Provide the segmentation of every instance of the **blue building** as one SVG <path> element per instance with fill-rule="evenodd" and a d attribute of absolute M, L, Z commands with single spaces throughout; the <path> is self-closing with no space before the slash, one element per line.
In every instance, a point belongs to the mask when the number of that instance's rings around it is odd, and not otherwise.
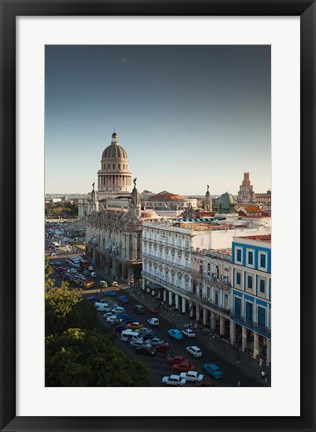
<path fill-rule="evenodd" d="M 265 361 L 267 365 L 271 365 L 271 235 L 258 235 L 256 236 L 234 237 L 232 245 L 232 269 L 233 273 L 232 278 L 231 301 L 230 332 L 230 339 L 231 343 L 239 346 L 242 350 L 252 354 L 254 358 L 260 358 Z"/>

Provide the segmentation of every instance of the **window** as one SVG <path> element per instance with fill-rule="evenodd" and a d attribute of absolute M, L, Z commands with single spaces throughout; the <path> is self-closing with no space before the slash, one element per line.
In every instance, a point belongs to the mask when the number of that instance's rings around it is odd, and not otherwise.
<path fill-rule="evenodd" d="M 266 312 L 265 308 L 258 306 L 258 325 L 261 327 L 265 327 L 266 323 Z"/>
<path fill-rule="evenodd" d="M 235 315 L 240 316 L 241 316 L 241 299 L 240 299 L 236 297 L 235 298 Z"/>
<path fill-rule="evenodd" d="M 248 265 L 252 265 L 254 264 L 253 260 L 254 256 L 253 258 L 253 253 L 252 251 L 248 251 Z"/>
<path fill-rule="evenodd" d="M 247 287 L 248 289 L 252 289 L 253 287 L 253 277 L 249 275 L 247 277 Z"/>
<path fill-rule="evenodd" d="M 265 281 L 264 279 L 260 279 L 259 284 L 259 290 L 261 294 L 265 294 Z"/>
<path fill-rule="evenodd" d="M 260 267 L 261 267 L 265 268 L 266 266 L 266 256 L 263 254 L 261 254 L 260 257 Z"/>
<path fill-rule="evenodd" d="M 240 287 L 241 283 L 241 274 L 240 272 L 236 272 L 236 285 L 239 285 Z"/>
<path fill-rule="evenodd" d="M 252 322 L 253 316 L 253 304 L 249 302 L 246 302 L 246 320 Z"/>
<path fill-rule="evenodd" d="M 242 253 L 241 249 L 237 248 L 236 249 L 236 262 L 237 262 L 241 263 L 242 259 Z"/>

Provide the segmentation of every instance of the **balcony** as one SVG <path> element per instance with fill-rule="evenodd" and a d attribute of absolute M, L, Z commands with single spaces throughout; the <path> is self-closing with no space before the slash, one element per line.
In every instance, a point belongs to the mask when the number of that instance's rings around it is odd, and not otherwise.
<path fill-rule="evenodd" d="M 248 320 L 244 317 L 239 315 L 233 314 L 231 314 L 231 319 L 241 325 L 253 331 L 255 331 L 265 337 L 270 338 L 271 336 L 271 329 L 267 327 L 262 326 L 257 323 L 253 321 Z"/>
<path fill-rule="evenodd" d="M 190 298 L 195 301 L 204 305 L 212 308 L 213 309 L 228 315 L 230 314 L 230 309 L 222 307 L 213 303 L 209 300 L 205 298 L 201 297 L 194 293 L 190 293 Z"/>
<path fill-rule="evenodd" d="M 233 287 L 232 286 L 230 282 L 225 279 L 216 278 L 215 276 L 207 275 L 209 274 L 205 273 L 204 272 L 205 280 L 210 282 L 219 288 L 228 290 Z"/>

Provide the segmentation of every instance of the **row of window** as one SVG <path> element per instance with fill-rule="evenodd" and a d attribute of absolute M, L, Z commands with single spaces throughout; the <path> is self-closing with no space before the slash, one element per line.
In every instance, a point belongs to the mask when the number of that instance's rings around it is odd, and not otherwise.
<path fill-rule="evenodd" d="M 123 169 L 124 170 L 128 168 L 128 165 L 126 164 L 112 164 L 112 169 L 115 169 L 117 165 L 117 169 L 119 170 Z M 111 168 L 111 164 L 102 164 L 102 170 L 106 170 L 106 169 L 110 170 Z"/>
<path fill-rule="evenodd" d="M 235 297 L 234 302 L 234 311 L 235 315 L 241 318 L 245 318 L 249 323 L 257 322 L 258 326 L 263 328 L 267 326 L 267 311 L 265 307 L 257 305 L 255 311 L 255 306 L 252 302 L 246 301 L 244 305 L 245 307 L 243 316 L 242 313 L 242 301 L 239 297 Z M 254 317 L 254 313 L 256 314 Z"/>
<path fill-rule="evenodd" d="M 258 285 L 256 288 L 256 282 L 255 275 L 244 272 L 237 270 L 235 272 L 235 287 L 243 290 L 254 291 L 255 288 L 259 289 L 258 290 L 258 295 L 266 296 L 268 288 L 268 283 L 269 279 L 259 276 L 258 277 Z M 242 280 L 242 276 L 244 276 L 244 280 Z"/>
<path fill-rule="evenodd" d="M 255 250 L 252 249 L 235 246 L 235 263 L 238 264 L 244 265 L 248 267 L 255 268 Z M 258 255 L 257 259 L 256 266 L 259 270 L 266 271 L 268 271 L 268 252 L 262 251 L 258 251 Z"/>

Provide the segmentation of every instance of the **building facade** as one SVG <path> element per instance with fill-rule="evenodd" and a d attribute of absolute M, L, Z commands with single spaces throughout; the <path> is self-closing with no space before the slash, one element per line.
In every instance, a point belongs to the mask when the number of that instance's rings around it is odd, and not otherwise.
<path fill-rule="evenodd" d="M 255 195 L 253 190 L 253 186 L 251 184 L 250 180 L 249 173 L 245 172 L 243 180 L 241 185 L 240 186 L 237 198 L 237 202 L 240 203 L 247 204 L 256 202 L 255 201 Z"/>
<path fill-rule="evenodd" d="M 271 362 L 271 235 L 255 235 L 257 236 L 234 237 L 232 245 L 232 256 L 233 282 L 231 296 L 232 297 L 230 338 L 232 344 L 236 344 L 249 353 L 255 358 L 262 358 L 269 366 Z"/>

